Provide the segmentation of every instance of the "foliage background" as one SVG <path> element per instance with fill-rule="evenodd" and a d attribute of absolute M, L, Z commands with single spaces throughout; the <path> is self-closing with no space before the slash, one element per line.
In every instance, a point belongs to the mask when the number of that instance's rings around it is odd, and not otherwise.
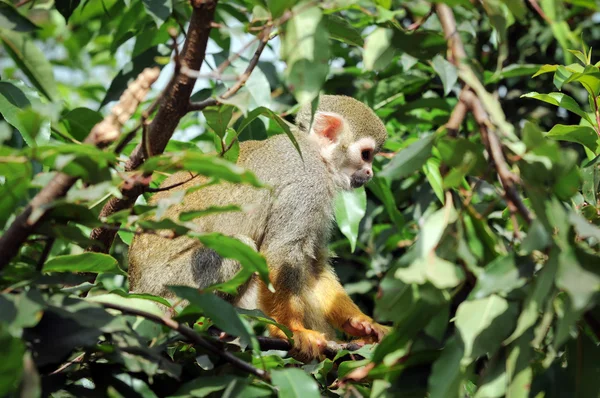
<path fill-rule="evenodd" d="M 586 0 L 478 1 L 364 1 L 222 0 L 217 4 L 205 58 L 199 73 L 182 70 L 183 44 L 194 33 L 194 20 L 208 32 L 213 1 L 150 0 L 46 1 L 1 1 L 0 6 L 0 142 L 0 249 L 0 396 L 279 396 L 590 397 L 600 394 L 598 291 L 600 287 L 599 132 L 600 71 L 592 48 L 600 47 L 599 4 Z M 394 331 L 377 347 L 364 347 L 352 355 L 343 350 L 319 363 L 301 365 L 260 337 L 269 320 L 259 313 L 238 311 L 211 295 L 179 287 L 177 294 L 193 303 L 176 315 L 177 323 L 165 321 L 155 305 L 161 298 L 127 294 L 127 247 L 135 230 L 189 233 L 186 223 L 205 213 L 193 213 L 177 220 L 154 222 L 143 217 L 159 214 L 168 201 L 149 207 L 144 201 L 167 173 L 183 168 L 225 181 L 257 183 L 252 175 L 232 167 L 238 140 L 261 139 L 290 130 L 280 117 L 291 121 L 297 103 L 312 102 L 320 91 L 353 96 L 370 105 L 384 121 L 390 134 L 384 153 L 376 158 L 377 176 L 365 189 L 338 198 L 336 216 L 340 228 L 330 246 L 337 256 L 333 263 L 348 292 L 366 312 L 394 325 Z M 117 125 L 122 134 L 105 142 L 85 140 L 93 127 L 109 114 L 128 85 L 147 67 L 160 67 L 160 76 L 141 105 Z M 267 271 L 264 260 L 236 241 L 206 234 L 197 238 L 223 255 L 243 258 L 245 274 Z M 107 255 L 89 236 L 93 230 L 119 232 Z M 199 78 L 191 98 L 170 95 L 169 87 L 184 81 L 191 90 L 195 76 Z M 108 201 L 124 199 L 133 197 L 121 211 L 99 214 Z M 240 339 L 220 341 L 211 324 Z M 164 129 L 165 115 L 174 104 L 173 130 Z M 42 199 L 56 181 L 71 183 Z M 261 60 L 252 65 L 258 47 Z"/>

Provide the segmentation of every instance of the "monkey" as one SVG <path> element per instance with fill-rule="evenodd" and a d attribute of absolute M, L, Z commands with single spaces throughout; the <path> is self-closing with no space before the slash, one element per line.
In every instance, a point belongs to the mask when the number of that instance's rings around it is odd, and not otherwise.
<path fill-rule="evenodd" d="M 350 96 L 322 95 L 313 118 L 310 104 L 300 107 L 292 133 L 300 148 L 300 154 L 285 134 L 275 135 L 265 140 L 241 142 L 237 164 L 253 173 L 272 189 L 258 188 L 243 184 L 221 183 L 207 186 L 187 194 L 181 202 L 171 206 L 164 216 L 176 219 L 181 212 L 217 205 L 241 205 L 243 211 L 212 214 L 194 220 L 198 232 L 217 232 L 237 238 L 263 255 L 269 267 L 269 275 L 276 292 L 271 292 L 263 282 L 254 277 L 240 287 L 238 296 L 225 298 L 240 308 L 258 309 L 290 329 L 293 334 L 295 357 L 305 361 L 320 357 L 329 340 L 335 338 L 335 329 L 368 342 L 379 342 L 389 329 L 364 314 L 346 293 L 329 262 L 328 243 L 334 221 L 334 198 L 337 192 L 364 186 L 373 176 L 372 160 L 387 138 L 387 132 L 383 123 L 368 106 Z M 201 289 L 231 279 L 242 267 L 232 259 L 224 259 L 192 238 L 184 236 L 169 240 L 153 234 L 136 234 L 129 249 L 129 270 L 130 290 L 173 298 L 168 285 L 186 285 Z M 186 190 L 209 180 L 205 177 L 190 178 L 190 172 L 180 171 L 164 180 L 162 186 L 180 185 L 175 188 Z M 287 338 L 278 327 L 269 326 L 269 332 L 274 337 Z M 151 204 L 170 194 L 167 190 L 152 195 Z"/>

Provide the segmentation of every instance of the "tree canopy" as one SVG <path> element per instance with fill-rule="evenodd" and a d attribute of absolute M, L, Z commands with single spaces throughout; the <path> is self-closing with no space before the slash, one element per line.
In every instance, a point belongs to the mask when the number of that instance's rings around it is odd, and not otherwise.
<path fill-rule="evenodd" d="M 356 397 L 597 397 L 600 393 L 600 57 L 600 8 L 593 0 L 435 0 L 307 0 L 0 0 L 0 396 L 202 397 L 207 396 Z M 238 206 L 219 206 L 182 213 L 178 219 L 160 218 L 166 208 L 180 201 L 185 191 L 177 190 L 154 205 L 147 202 L 167 175 L 181 169 L 208 177 L 211 183 L 262 184 L 254 174 L 235 165 L 240 143 L 286 133 L 292 141 L 293 116 L 300 105 L 317 102 L 321 93 L 349 95 L 369 105 L 384 122 L 390 137 L 374 161 L 375 177 L 363 188 L 336 197 L 332 263 L 347 291 L 362 309 L 393 329 L 378 345 L 334 344 L 327 348 L 324 360 L 303 364 L 287 354 L 294 342 L 265 336 L 266 326 L 277 323 L 258 310 L 239 310 L 210 292 L 215 289 L 231 293 L 254 273 L 268 279 L 267 263 L 259 253 L 232 237 L 193 232 L 193 220 L 217 212 L 242 211 Z M 244 268 L 236 278 L 213 289 L 171 288 L 188 305 L 183 308 L 158 296 L 128 293 L 127 250 L 134 233 L 173 236 L 189 235 L 221 255 L 238 260 Z"/>

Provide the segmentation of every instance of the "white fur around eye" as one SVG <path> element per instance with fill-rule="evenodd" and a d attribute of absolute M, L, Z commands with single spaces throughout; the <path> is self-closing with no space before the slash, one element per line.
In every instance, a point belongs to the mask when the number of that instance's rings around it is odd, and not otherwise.
<path fill-rule="evenodd" d="M 348 157 L 351 162 L 358 165 L 362 164 L 364 162 L 362 158 L 362 150 L 368 150 L 373 151 L 375 147 L 375 142 L 372 138 L 368 137 L 364 137 L 351 144 L 348 149 Z"/>

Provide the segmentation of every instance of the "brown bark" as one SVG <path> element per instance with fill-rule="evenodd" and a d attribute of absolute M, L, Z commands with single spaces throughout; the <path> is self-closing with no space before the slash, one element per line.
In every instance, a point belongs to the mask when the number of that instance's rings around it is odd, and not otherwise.
<path fill-rule="evenodd" d="M 148 156 L 162 154 L 165 148 L 181 119 L 188 111 L 189 100 L 197 78 L 178 73 L 171 81 L 162 98 L 157 114 L 149 125 L 146 132 L 147 147 L 149 151 Z M 207 0 L 203 1 L 191 1 L 194 7 L 184 46 L 179 58 L 180 63 L 193 70 L 200 70 L 205 57 L 205 53 L 216 6 L 218 0 Z M 132 188 L 122 190 L 123 198 L 111 198 L 101 210 L 100 217 L 105 217 L 133 206 L 136 200 L 147 188 L 147 184 L 138 184 Z M 93 230 L 90 237 L 98 243 L 89 250 L 96 251 L 108 251 L 116 234 L 116 229 L 109 229 L 100 227 Z M 134 150 L 125 166 L 125 171 L 131 171 L 137 169 L 145 160 L 144 151 L 140 143 Z"/>

